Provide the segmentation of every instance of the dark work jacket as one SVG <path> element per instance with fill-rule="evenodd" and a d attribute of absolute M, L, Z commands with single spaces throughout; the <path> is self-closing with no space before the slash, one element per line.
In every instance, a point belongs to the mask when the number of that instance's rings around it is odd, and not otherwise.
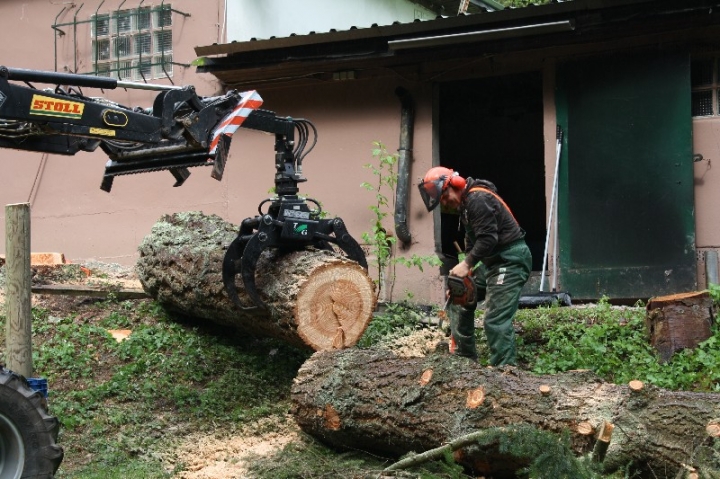
<path fill-rule="evenodd" d="M 463 192 L 460 210 L 461 221 L 465 228 L 465 243 L 466 261 L 470 266 L 474 266 L 480 261 L 491 256 L 504 246 L 524 238 L 525 232 L 518 224 L 509 210 L 493 195 L 485 191 L 478 191 L 470 192 L 471 188 L 482 187 L 497 194 L 497 190 L 494 184 L 486 180 L 475 180 L 468 177 L 466 188 Z"/>

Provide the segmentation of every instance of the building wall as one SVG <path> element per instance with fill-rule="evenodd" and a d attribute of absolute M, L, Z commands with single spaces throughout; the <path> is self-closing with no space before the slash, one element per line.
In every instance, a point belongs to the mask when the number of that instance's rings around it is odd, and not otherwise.
<path fill-rule="evenodd" d="M 99 190 L 106 158 L 100 151 L 67 157 L 0 149 L 3 173 L 0 177 L 0 205 L 30 202 L 32 251 L 60 251 L 72 262 L 95 260 L 131 265 L 136 261 L 138 244 L 162 215 L 183 211 L 203 211 L 237 224 L 257 213 L 258 203 L 269 197 L 274 177 L 274 141 L 273 136 L 242 129 L 235 134 L 222 182 L 210 178 L 210 168 L 195 168 L 183 187 L 173 189 L 174 180 L 169 172 L 116 177 L 111 194 Z M 318 127 L 318 144 L 302 165 L 308 181 L 300 185 L 301 193 L 317 199 L 330 216 L 343 217 L 351 234 L 361 243 L 362 233 L 372 228 L 374 195 L 359 186 L 365 181 L 375 184 L 376 178 L 365 165 L 372 163 L 373 140 L 383 142 L 391 154 L 398 150 L 401 105 L 394 92 L 401 80 L 368 78 L 350 82 L 339 82 L 292 89 L 259 90 L 266 109 L 276 111 L 278 115 L 308 118 Z M 64 9 L 61 4 L 49 9 L 46 0 L 0 2 L 0 28 L 5 38 L 13 38 L 19 49 L 8 49 L 3 61 L 8 67 L 53 70 L 55 62 L 53 24 L 59 12 L 58 24 L 88 19 L 101 4 L 100 0 Z M 414 154 L 408 223 L 414 241 L 411 249 L 398 255 L 433 256 L 432 219 L 425 211 L 415 189 L 416 180 L 432 164 L 430 85 L 406 85 L 417 100 Z M 223 2 L 179 1 L 172 3 L 172 7 L 191 16 L 173 16 L 174 62 L 190 65 L 194 58 L 193 46 L 217 43 L 222 35 L 216 24 L 223 15 Z M 405 299 L 410 292 L 418 302 L 439 301 L 443 291 L 435 268 L 424 272 L 397 265 L 397 282 L 388 281 L 384 299 Z M 91 70 L 90 35 L 86 25 L 73 34 L 73 27 L 63 26 L 65 34 L 58 37 L 57 71 L 74 72 L 76 58 L 79 72 Z M 195 67 L 174 66 L 172 82 L 178 85 L 194 84 L 201 95 L 212 95 L 220 89 L 213 76 L 195 73 Z M 103 96 L 124 105 L 149 107 L 157 93 L 137 90 L 102 91 L 85 88 L 87 96 Z M 99 14 L 117 8 L 123 1 L 104 1 Z M 386 229 L 393 233 L 393 210 L 389 210 Z M 5 210 L 0 211 L 0 228 L 4 231 Z M 169 84 L 169 80 L 157 79 L 151 82 Z M 137 7 L 125 1 L 123 8 Z M 0 253 L 4 253 L 4 241 L 0 246 Z"/>
<path fill-rule="evenodd" d="M 371 0 L 348 2 L 333 0 L 306 0 L 302 1 L 292 0 L 228 0 L 227 33 L 228 41 L 247 41 L 253 38 L 266 39 L 272 36 L 285 37 L 295 34 L 302 35 L 312 32 L 327 32 L 332 29 L 345 30 L 355 27 L 360 28 L 369 27 L 374 24 L 389 25 L 395 21 L 410 22 L 416 19 L 425 20 L 435 18 L 435 14 L 420 6 L 405 0 Z"/>
<path fill-rule="evenodd" d="M 720 158 L 720 119 L 714 118 L 698 118 L 693 120 L 693 150 L 695 155 L 702 154 L 702 159 L 694 162 L 696 237 L 696 243 L 698 250 L 698 274 L 700 286 L 705 287 L 709 281 L 718 284 L 718 277 L 712 278 L 713 272 L 717 274 L 718 268 L 717 257 L 720 250 L 720 213 L 718 213 L 718 204 L 720 204 L 720 169 L 712 167 Z M 714 252 L 710 256 L 707 252 Z M 708 270 L 711 276 L 708 279 Z"/>
<path fill-rule="evenodd" d="M 106 159 L 101 152 L 77 154 L 74 158 L 0 149 L 0 205 L 29 202 L 32 208 L 32 251 L 59 251 L 72 261 L 96 260 L 131 265 L 136 261 L 138 244 L 162 215 L 183 211 L 203 211 L 236 223 L 255 215 L 260 201 L 270 196 L 274 174 L 273 137 L 241 129 L 234 137 L 223 181 L 211 180 L 209 169 L 195 168 L 184 186 L 173 189 L 174 178 L 167 172 L 118 177 L 110 194 L 99 189 Z M 318 129 L 318 144 L 302 165 L 308 181 L 300 185 L 301 193 L 317 199 L 330 216 L 343 217 L 351 234 L 358 240 L 372 227 L 374 196 L 359 185 L 378 181 L 365 165 L 373 162 L 372 149 L 374 140 L 384 143 L 391 154 L 397 151 L 400 131 L 400 103 L 394 92 L 399 85 L 409 90 L 416 102 L 415 125 L 408 219 L 412 240 L 410 249 L 395 248 L 396 256 L 434 256 L 433 222 L 416 193 L 417 180 L 433 163 L 432 82 L 414 81 L 390 73 L 381 77 L 369 73 L 351 81 L 323 82 L 314 85 L 258 88 L 267 108 L 281 115 L 308 118 Z M 73 19 L 87 20 L 100 8 L 99 14 L 120 7 L 135 8 L 141 1 L 95 0 L 81 4 L 49 4 L 44 0 L 0 1 L 0 28 L 8 46 L 2 63 L 11 67 L 49 70 L 86 72 L 92 66 L 88 26 L 72 25 Z M 223 42 L 224 1 L 177 0 L 171 6 L 191 16 L 173 16 L 173 56 L 178 65 L 174 66 L 172 82 L 178 85 L 195 85 L 201 95 L 212 95 L 221 89 L 213 75 L 197 74 L 192 66 L 195 46 Z M 720 158 L 717 120 L 695 120 L 694 125 L 695 151 L 705 158 L 695 164 L 696 215 L 700 273 L 704 271 L 704 250 L 720 248 L 720 229 L 715 206 L 720 196 L 720 179 L 711 166 L 714 159 Z M 415 301 L 428 303 L 442 300 L 442 283 L 435 268 L 420 270 L 397 265 L 385 285 L 384 300 L 403 300 L 411 293 Z M 543 64 L 546 146 L 546 192 L 549 199 L 554 169 L 554 70 L 552 58 L 546 58 Z M 126 105 L 149 107 L 157 93 L 137 90 L 99 91 L 85 88 L 85 95 L 102 96 Z M 386 229 L 393 233 L 393 217 L 391 209 L 385 220 Z M 54 36 L 53 23 L 62 24 L 63 35 Z M 0 228 L 5 229 L 5 209 L 0 210 Z M 159 2 L 144 2 L 142 6 L 157 6 Z M 167 83 L 171 80 L 155 79 L 153 83 Z"/>
<path fill-rule="evenodd" d="M 32 218 L 32 250 L 37 251 L 60 251 L 73 261 L 93 259 L 133 265 L 137 255 L 137 246 L 161 215 L 184 210 L 203 210 L 209 213 L 227 213 L 227 185 L 209 179 L 209 170 L 196 169 L 184 188 L 171 188 L 174 181 L 168 171 L 117 178 L 112 192 L 108 194 L 99 189 L 106 159 L 100 150 L 69 157 L 4 149 L 0 151 L 3 173 L 0 177 L 0 205 L 30 202 Z M 9 1 L 0 2 L 0 29 L 6 44 L 2 61 L 8 67 L 53 71 L 56 64 L 58 72 L 83 73 L 92 70 L 90 19 L 96 12 L 102 15 L 118 8 L 157 7 L 161 1 L 95 0 L 83 3 L 59 2 L 55 4 L 43 0 Z M 194 46 L 220 42 L 218 20 L 224 16 L 224 1 L 205 1 L 177 0 L 171 7 L 190 15 L 173 14 L 173 60 L 180 64 L 174 66 L 172 79 L 151 79 L 158 84 L 194 85 L 201 95 L 215 94 L 221 87 L 212 75 L 198 75 L 190 64 L 195 59 Z M 150 107 L 158 92 L 135 90 L 101 90 L 86 88 L 82 92 L 88 96 L 101 96 L 128 106 Z M 0 213 L 0 227 L 4 228 L 4 208 Z M 36 85 L 43 89 L 55 85 Z M 58 24 L 58 33 L 51 27 Z"/>

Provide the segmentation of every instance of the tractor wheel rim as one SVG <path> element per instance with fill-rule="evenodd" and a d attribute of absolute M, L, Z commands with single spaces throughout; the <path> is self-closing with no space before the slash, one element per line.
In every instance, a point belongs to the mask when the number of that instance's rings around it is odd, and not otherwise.
<path fill-rule="evenodd" d="M 25 450 L 22 435 L 14 423 L 7 417 L 3 414 L 0 414 L 0 479 L 19 479 L 22 475 L 25 457 Z"/>

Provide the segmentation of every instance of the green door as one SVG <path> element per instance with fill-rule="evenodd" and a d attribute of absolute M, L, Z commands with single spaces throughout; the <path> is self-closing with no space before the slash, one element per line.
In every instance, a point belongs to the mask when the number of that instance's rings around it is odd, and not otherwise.
<path fill-rule="evenodd" d="M 560 257 L 559 280 L 562 289 L 578 299 L 596 299 L 604 296 L 617 299 L 644 299 L 654 296 L 694 290 L 696 286 L 691 110 L 690 105 L 690 60 L 687 54 L 652 51 L 630 56 L 603 56 L 565 64 L 558 69 L 557 88 L 558 123 L 565 132 L 559 182 L 558 208 Z"/>

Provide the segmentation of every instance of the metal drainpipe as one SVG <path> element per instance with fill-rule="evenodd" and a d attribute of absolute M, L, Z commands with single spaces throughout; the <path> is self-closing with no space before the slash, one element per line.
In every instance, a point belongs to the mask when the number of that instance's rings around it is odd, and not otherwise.
<path fill-rule="evenodd" d="M 705 252 L 706 280 L 707 283 L 718 284 L 719 280 L 718 273 L 718 252 L 714 250 L 708 250 Z"/>
<path fill-rule="evenodd" d="M 412 97 L 408 91 L 403 87 L 399 87 L 394 91 L 401 101 L 401 123 L 398 165 L 398 175 L 396 188 L 395 207 L 395 212 L 394 216 L 396 237 L 406 246 L 411 242 L 411 235 L 407 223 L 407 215 L 409 192 L 408 194 L 410 179 L 410 166 L 412 159 L 412 147 L 414 124 L 414 102 Z"/>

